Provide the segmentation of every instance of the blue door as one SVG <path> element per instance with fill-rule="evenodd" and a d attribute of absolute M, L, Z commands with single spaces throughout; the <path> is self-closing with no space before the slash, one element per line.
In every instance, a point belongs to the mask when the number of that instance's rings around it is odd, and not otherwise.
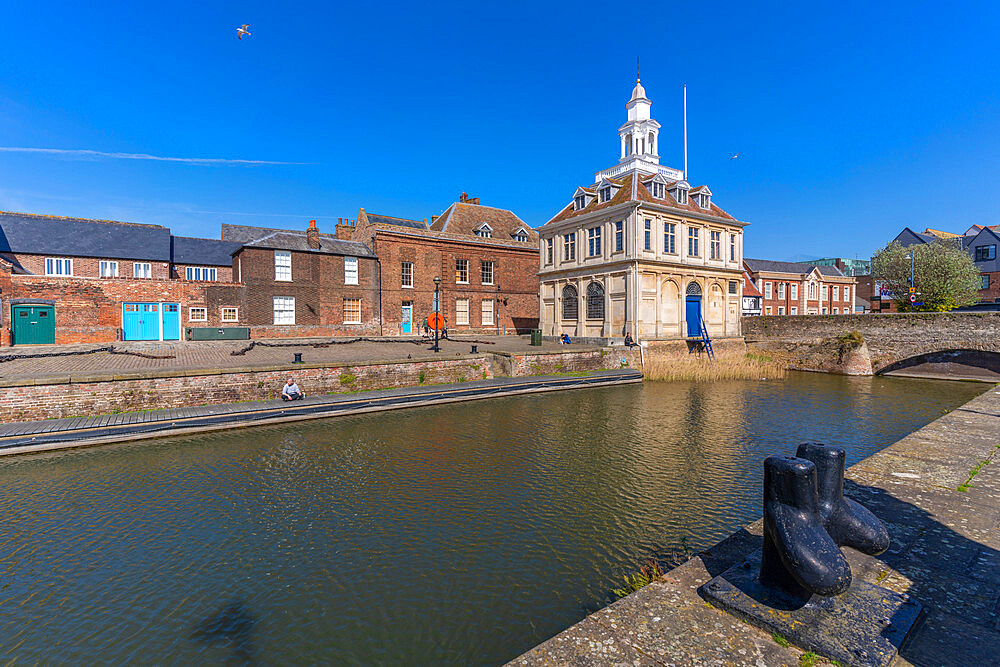
<path fill-rule="evenodd" d="M 173 303 L 162 304 L 163 332 L 163 340 L 180 340 L 180 321 L 179 304 Z"/>
<path fill-rule="evenodd" d="M 401 332 L 404 334 L 412 334 L 412 302 L 403 302 L 402 309 L 402 319 Z"/>
<path fill-rule="evenodd" d="M 686 311 L 687 333 L 688 337 L 699 337 L 701 334 L 701 295 L 687 295 L 686 300 Z"/>

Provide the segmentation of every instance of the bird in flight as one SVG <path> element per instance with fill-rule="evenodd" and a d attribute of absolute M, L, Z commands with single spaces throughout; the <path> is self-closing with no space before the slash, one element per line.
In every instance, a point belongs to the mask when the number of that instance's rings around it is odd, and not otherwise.
<path fill-rule="evenodd" d="M 244 35 L 249 37 L 251 34 L 248 29 L 251 26 L 248 24 L 243 24 L 237 31 L 238 39 L 241 40 Z"/>
<path fill-rule="evenodd" d="M 740 157 L 741 154 L 739 153 L 735 153 L 730 159 L 730 160 L 734 160 Z"/>

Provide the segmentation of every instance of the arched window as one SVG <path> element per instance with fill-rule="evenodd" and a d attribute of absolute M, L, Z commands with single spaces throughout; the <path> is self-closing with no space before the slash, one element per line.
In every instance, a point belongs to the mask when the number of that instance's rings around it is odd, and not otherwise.
<path fill-rule="evenodd" d="M 632 134 L 627 134 L 625 138 L 626 147 L 625 152 L 626 157 L 632 154 Z"/>
<path fill-rule="evenodd" d="M 695 282 L 691 282 L 687 287 L 686 291 L 686 295 L 699 296 L 703 293 L 699 284 Z"/>
<path fill-rule="evenodd" d="M 650 131 L 648 139 L 648 148 L 650 154 L 655 154 L 654 145 L 654 134 Z"/>
<path fill-rule="evenodd" d="M 586 313 L 588 319 L 598 319 L 603 320 L 605 317 L 605 292 L 602 284 L 595 282 L 591 282 L 588 286 L 586 296 Z"/>
<path fill-rule="evenodd" d="M 562 320 L 578 320 L 578 297 L 577 290 L 572 285 L 566 285 L 562 291 Z"/>

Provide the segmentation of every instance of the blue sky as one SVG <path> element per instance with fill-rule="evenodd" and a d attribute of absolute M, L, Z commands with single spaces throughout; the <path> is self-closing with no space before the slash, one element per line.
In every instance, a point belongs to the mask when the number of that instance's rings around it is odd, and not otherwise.
<path fill-rule="evenodd" d="M 1000 224 L 1000 81 L 1000 9 L 996 4 L 848 3 L 803 6 L 736 3 L 462 3 L 199 2 L 90 4 L 34 2 L 6 6 L 0 89 L 0 209 L 165 224 L 180 234 L 218 237 L 220 222 L 303 228 L 313 217 L 325 229 L 359 210 L 420 219 L 439 212 L 465 191 L 539 226 L 568 202 L 575 187 L 618 160 L 617 128 L 624 122 L 637 54 L 655 118 L 661 122 L 661 162 L 681 164 L 681 86 L 689 85 L 689 180 L 712 187 L 717 204 L 751 225 L 746 231 L 746 255 L 782 259 L 810 256 L 866 256 L 905 226 L 963 231 L 970 223 Z M 8 151 L 3 147 L 306 164 L 268 164 L 181 162 L 81 154 Z M 237 41 L 235 27 L 250 22 L 252 37 Z"/>

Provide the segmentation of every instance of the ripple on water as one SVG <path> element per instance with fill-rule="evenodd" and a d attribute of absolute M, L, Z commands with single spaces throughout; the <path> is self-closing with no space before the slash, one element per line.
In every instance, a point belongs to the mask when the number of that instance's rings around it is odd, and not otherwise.
<path fill-rule="evenodd" d="M 670 556 L 707 546 L 758 515 L 761 458 L 812 438 L 846 446 L 854 463 L 984 390 L 976 385 L 918 380 L 793 374 L 786 382 L 645 385 L 539 394 L 467 403 L 0 460 L 0 655 L 23 662 L 196 662 L 498 663 L 513 657 L 607 602 L 609 589 L 644 556 Z"/>

